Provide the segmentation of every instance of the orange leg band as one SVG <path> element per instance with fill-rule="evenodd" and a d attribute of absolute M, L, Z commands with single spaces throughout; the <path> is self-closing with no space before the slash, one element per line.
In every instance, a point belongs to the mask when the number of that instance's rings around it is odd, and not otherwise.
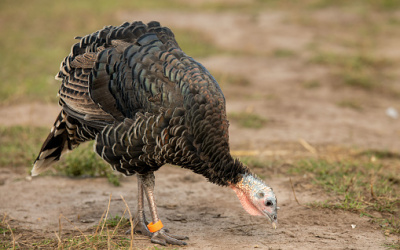
<path fill-rule="evenodd" d="M 158 231 L 162 229 L 163 228 L 163 224 L 162 224 L 161 220 L 158 220 L 157 222 L 153 224 L 153 222 L 149 223 L 147 226 L 149 230 L 149 231 L 153 233 Z"/>

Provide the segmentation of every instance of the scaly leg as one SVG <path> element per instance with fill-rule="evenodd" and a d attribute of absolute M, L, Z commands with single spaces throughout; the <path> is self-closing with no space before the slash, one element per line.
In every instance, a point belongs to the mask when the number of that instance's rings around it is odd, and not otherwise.
<path fill-rule="evenodd" d="M 152 221 L 154 224 L 159 221 L 158 212 L 157 214 L 157 209 L 154 198 L 154 193 L 155 177 L 153 172 L 143 175 L 139 175 L 138 178 L 140 179 L 149 204 L 150 212 L 151 210 Z M 164 228 L 163 228 L 158 231 L 154 232 L 151 241 L 158 244 L 164 245 L 168 244 L 181 245 L 187 245 L 183 240 L 188 239 L 188 237 L 183 236 L 179 236 L 168 234 Z"/>
<path fill-rule="evenodd" d="M 148 236 L 152 237 L 152 234 L 147 227 L 148 222 L 146 220 L 144 210 L 144 204 L 143 187 L 142 183 L 141 178 L 138 177 L 138 211 L 135 219 L 136 223 L 134 230 L 135 233 L 139 233 Z"/>
<path fill-rule="evenodd" d="M 147 236 L 151 237 L 153 235 L 149 230 L 147 226 L 148 223 L 145 217 L 144 208 L 143 186 L 141 182 L 141 180 L 138 176 L 138 206 L 136 215 L 134 217 L 134 222 L 136 222 L 134 226 L 134 233 L 138 233 Z M 131 230 L 132 229 L 126 230 L 126 234 L 130 234 Z"/>

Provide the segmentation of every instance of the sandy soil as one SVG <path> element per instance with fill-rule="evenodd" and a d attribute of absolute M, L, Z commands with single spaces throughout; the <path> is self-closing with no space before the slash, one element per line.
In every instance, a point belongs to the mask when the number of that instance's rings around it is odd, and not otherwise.
<path fill-rule="evenodd" d="M 300 137 L 314 145 L 336 145 L 354 147 L 398 150 L 400 146 L 399 120 L 388 117 L 385 113 L 385 109 L 395 105 L 392 99 L 357 90 L 339 89 L 324 84 L 316 89 L 306 89 L 300 84 L 306 80 L 323 79 L 328 74 L 324 68 L 305 64 L 301 58 L 308 56 L 301 51 L 315 38 L 311 31 L 287 22 L 287 14 L 278 12 L 264 13 L 255 18 L 250 16 L 225 13 L 210 13 L 186 14 L 164 11 L 154 12 L 120 13 L 121 20 L 158 20 L 166 26 L 199 30 L 211 37 L 217 46 L 254 53 L 268 54 L 275 49 L 284 47 L 300 52 L 300 59 L 296 60 L 254 56 L 216 56 L 199 59 L 211 71 L 224 72 L 243 76 L 249 79 L 251 86 L 222 86 L 227 99 L 228 113 L 250 110 L 271 120 L 264 128 L 258 130 L 241 128 L 235 122 L 231 122 L 230 134 L 232 150 L 270 150 L 272 156 L 282 157 L 294 155 L 301 151 L 306 155 L 307 151 L 296 143 Z M 266 182 L 272 186 L 276 192 L 281 209 L 279 213 L 279 228 L 275 230 L 262 218 L 248 216 L 231 190 L 208 183 L 202 177 L 177 167 L 166 166 L 156 173 L 156 196 L 161 217 L 168 228 L 175 233 L 189 236 L 187 249 L 247 249 L 251 248 L 276 249 L 384 249 L 384 243 L 393 242 L 397 238 L 384 236 L 380 230 L 366 219 L 348 212 L 313 209 L 298 205 L 295 201 L 288 177 L 268 172 L 264 174 Z M 98 222 L 108 203 L 109 195 L 112 194 L 111 215 L 122 214 L 125 207 L 119 195 L 124 196 L 132 210 L 136 207 L 136 181 L 134 177 L 123 179 L 121 187 L 114 187 L 103 179 L 75 179 L 47 176 L 28 179 L 26 173 L 7 169 L 0 169 L 0 212 L 9 214 L 11 226 L 35 232 L 39 238 L 45 236 L 54 237 L 54 232 L 59 229 L 58 219 L 60 212 L 82 230 L 92 229 Z M 29 125 L 50 127 L 58 112 L 58 106 L 34 103 L 0 108 L 0 124 L 5 126 L 18 125 Z M 326 196 L 298 177 L 295 181 L 297 196 L 301 203 L 323 200 Z M 339 107 L 336 102 L 353 96 L 367 106 L 361 111 Z M 136 243 L 139 248 L 152 245 L 138 236 Z M 63 232 L 72 232 L 73 228 L 63 221 Z M 298 145 L 290 149 L 286 148 L 284 143 Z M 315 16 L 323 22 L 326 15 Z"/>
<path fill-rule="evenodd" d="M 180 168 L 165 165 L 156 175 L 156 195 L 160 214 L 165 224 L 172 232 L 189 236 L 187 249 L 246 249 L 250 248 L 273 249 L 383 249 L 383 244 L 394 240 L 394 238 L 385 238 L 379 229 L 374 227 L 368 220 L 346 212 L 315 209 L 300 206 L 295 202 L 288 178 L 271 176 L 266 179 L 267 183 L 274 187 L 281 208 L 279 212 L 279 228 L 275 231 L 263 217 L 251 217 L 243 210 L 234 193 L 228 188 L 222 188 L 207 182 L 202 177 Z M 58 232 L 59 227 L 58 218 L 61 213 L 82 230 L 93 230 L 107 207 L 110 193 L 112 197 L 110 209 L 110 216 L 121 215 L 126 207 L 119 195 L 124 197 L 132 210 L 136 207 L 136 182 L 134 177 L 125 178 L 120 187 L 111 186 L 105 179 L 75 179 L 45 176 L 28 180 L 22 175 L 2 169 L 0 174 L 7 177 L 0 189 L 0 209 L 9 215 L 13 227 L 32 230 L 40 236 L 54 237 L 54 232 Z M 304 190 L 295 194 L 301 202 L 309 202 L 323 199 L 322 192 Z M 137 236 L 134 245 L 141 248 L 150 246 L 149 241 Z M 62 221 L 63 234 L 70 233 L 75 230 L 68 222 Z"/>

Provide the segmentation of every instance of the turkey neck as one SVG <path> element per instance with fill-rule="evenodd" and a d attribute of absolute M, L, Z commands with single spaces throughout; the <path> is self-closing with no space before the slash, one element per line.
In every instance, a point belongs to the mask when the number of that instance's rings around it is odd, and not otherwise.
<path fill-rule="evenodd" d="M 186 110 L 185 115 L 185 124 L 188 129 L 188 137 L 191 142 L 192 147 L 192 159 L 189 164 L 182 164 L 183 168 L 188 168 L 206 177 L 209 181 L 218 185 L 225 186 L 239 182 L 246 173 L 249 173 L 249 169 L 238 160 L 233 159 L 230 154 L 229 139 L 228 122 L 225 109 L 225 104 L 222 92 L 217 91 L 210 95 L 209 90 L 200 88 L 198 93 L 190 94 L 184 106 Z M 202 94 L 201 90 L 205 91 Z"/>
<path fill-rule="evenodd" d="M 201 174 L 207 178 L 211 182 L 218 185 L 223 186 L 234 185 L 241 181 L 245 175 L 250 173 L 250 170 L 245 166 L 238 160 L 233 159 L 230 155 L 226 156 L 213 162 L 208 162 L 203 165 L 208 169 Z"/>

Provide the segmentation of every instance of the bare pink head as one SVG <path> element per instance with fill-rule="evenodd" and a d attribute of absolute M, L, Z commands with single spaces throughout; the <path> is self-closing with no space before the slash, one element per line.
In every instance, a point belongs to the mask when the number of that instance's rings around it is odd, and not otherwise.
<path fill-rule="evenodd" d="M 278 210 L 276 197 L 271 187 L 267 186 L 262 180 L 255 176 L 251 174 L 247 174 L 236 184 L 230 186 L 236 193 L 244 209 L 250 214 L 256 216 L 263 216 L 267 217 L 272 224 L 273 228 L 277 228 L 277 210 Z"/>

